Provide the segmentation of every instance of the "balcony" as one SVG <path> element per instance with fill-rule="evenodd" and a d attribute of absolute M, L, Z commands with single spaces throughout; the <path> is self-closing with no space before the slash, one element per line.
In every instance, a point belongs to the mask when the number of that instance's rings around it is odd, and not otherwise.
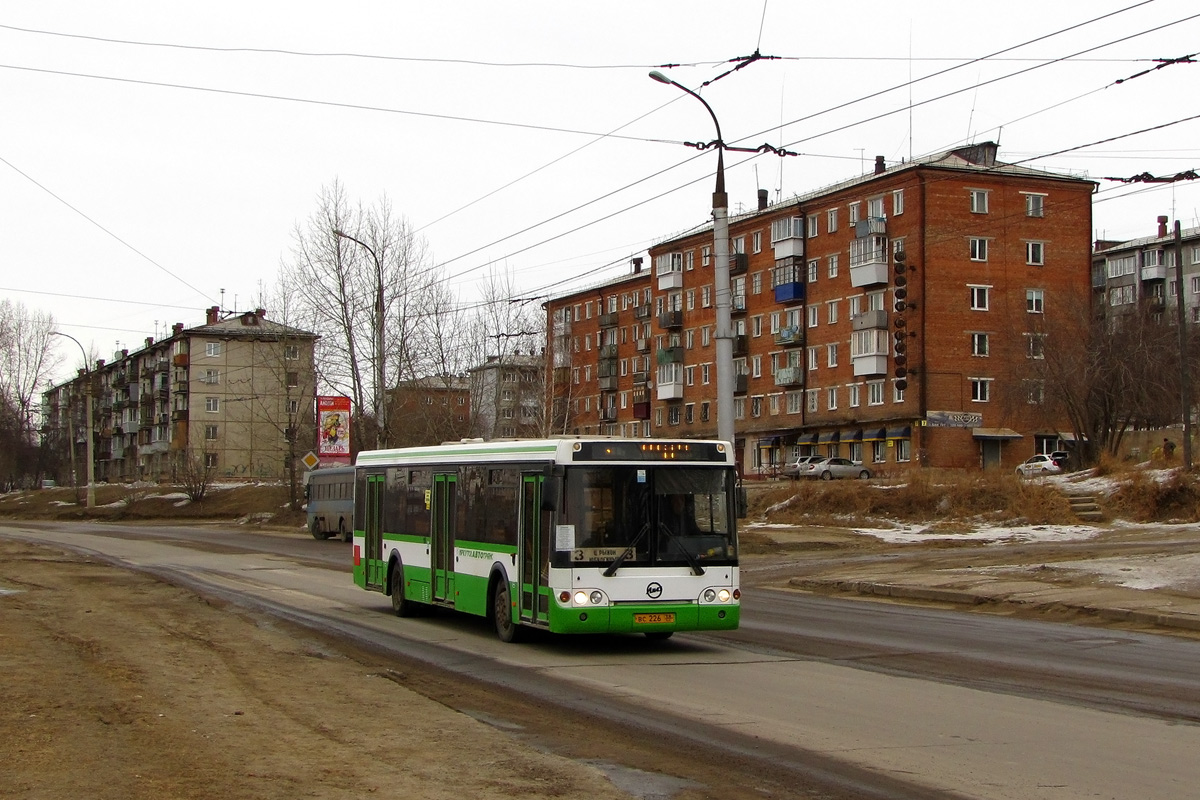
<path fill-rule="evenodd" d="M 775 374 L 775 386 L 790 386 L 788 387 L 801 386 L 804 384 L 804 371 L 803 367 L 797 366 L 793 366 L 778 369 Z"/>
<path fill-rule="evenodd" d="M 638 352 L 646 353 L 650 351 L 650 340 L 647 338 L 640 338 L 636 340 L 636 348 Z"/>
<path fill-rule="evenodd" d="M 881 375 L 887 373 L 887 356 L 880 354 L 862 355 L 852 356 L 853 370 L 854 377 Z"/>
<path fill-rule="evenodd" d="M 886 235 L 886 217 L 869 217 L 859 220 L 855 224 L 855 231 L 856 237 L 860 239 L 869 236 L 878 234 L 881 235 Z"/>
<path fill-rule="evenodd" d="M 669 311 L 659 315 L 659 327 L 666 329 L 673 329 L 682 328 L 683 324 L 683 313 L 680 309 L 675 311 Z"/>
<path fill-rule="evenodd" d="M 633 311 L 635 319 L 643 320 L 648 319 L 652 316 L 652 308 L 648 303 L 643 305 L 635 305 Z"/>
<path fill-rule="evenodd" d="M 748 255 L 744 253 L 734 253 L 730 255 L 729 275 L 734 276 L 746 273 L 748 269 Z"/>
<path fill-rule="evenodd" d="M 684 348 L 680 346 L 673 347 L 659 348 L 656 359 L 658 364 L 683 363 L 684 359 Z"/>
<path fill-rule="evenodd" d="M 672 270 L 659 273 L 657 276 L 657 287 L 659 291 L 668 291 L 676 289 L 681 289 L 683 286 L 683 274 L 681 270 Z"/>
<path fill-rule="evenodd" d="M 189 355 L 186 353 L 180 353 L 173 356 L 173 364 L 177 367 L 186 368 L 189 363 Z"/>
<path fill-rule="evenodd" d="M 163 358 L 154 363 L 155 372 L 164 373 L 168 372 L 170 365 L 170 363 L 167 359 Z"/>
<path fill-rule="evenodd" d="M 607 328 L 616 327 L 619 323 L 619 315 L 616 311 L 600 315 L 598 324 L 602 328 Z"/>
<path fill-rule="evenodd" d="M 777 262 L 772 274 L 775 300 L 778 303 L 791 304 L 805 301 L 806 296 L 805 285 L 806 277 L 805 266 L 802 260 L 795 259 L 782 263 Z"/>
<path fill-rule="evenodd" d="M 188 419 L 188 409 L 184 408 L 180 409 L 174 409 L 171 414 L 171 419 L 176 422 L 183 421 Z"/>
<path fill-rule="evenodd" d="M 749 350 L 748 341 L 748 335 L 736 335 L 732 337 L 732 353 L 735 358 L 747 356 Z"/>
<path fill-rule="evenodd" d="M 618 377 L 614 375 L 610 375 L 608 376 L 602 376 L 598 377 L 598 386 L 601 391 L 615 391 L 618 386 Z"/>
<path fill-rule="evenodd" d="M 735 294 L 731 296 L 730 308 L 731 314 L 737 315 L 746 313 L 746 296 L 743 294 Z"/>
<path fill-rule="evenodd" d="M 656 396 L 658 400 L 673 400 L 682 399 L 684 394 L 684 384 L 682 378 L 665 381 L 660 381 L 656 388 Z"/>
<path fill-rule="evenodd" d="M 864 311 L 852 319 L 852 330 L 857 331 L 875 329 L 886 329 L 889 325 L 887 311 L 880 309 Z"/>
<path fill-rule="evenodd" d="M 889 278 L 888 250 L 886 236 L 872 235 L 853 240 L 850 247 L 850 274 L 852 286 L 858 288 L 888 282 Z"/>
<path fill-rule="evenodd" d="M 633 417 L 636 420 L 646 420 L 650 419 L 651 404 L 649 400 L 645 401 L 634 402 L 632 405 Z"/>
<path fill-rule="evenodd" d="M 644 386 L 650 381 L 650 373 L 642 371 L 644 372 L 636 372 L 632 374 L 632 380 L 634 385 Z"/>
<path fill-rule="evenodd" d="M 598 358 L 603 360 L 612 359 L 616 359 L 618 356 L 618 346 L 615 344 L 601 346 L 598 351 Z"/>
<path fill-rule="evenodd" d="M 735 376 L 734 389 L 735 394 L 746 394 L 748 390 L 748 384 L 749 376 L 745 374 L 739 374 Z"/>
<path fill-rule="evenodd" d="M 601 421 L 615 421 L 617 418 L 617 407 L 602 407 L 598 409 L 598 419 Z"/>
<path fill-rule="evenodd" d="M 783 328 L 775 334 L 774 342 L 778 346 L 786 347 L 803 346 L 805 339 L 805 333 L 803 327 L 799 326 L 789 326 Z"/>

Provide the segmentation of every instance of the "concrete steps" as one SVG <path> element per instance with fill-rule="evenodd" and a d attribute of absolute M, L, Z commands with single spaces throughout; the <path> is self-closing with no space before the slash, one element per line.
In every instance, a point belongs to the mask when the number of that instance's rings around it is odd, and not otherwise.
<path fill-rule="evenodd" d="M 1104 522 L 1105 518 L 1093 494 L 1075 493 L 1068 493 L 1067 498 L 1073 512 L 1080 520 L 1092 522 Z"/>

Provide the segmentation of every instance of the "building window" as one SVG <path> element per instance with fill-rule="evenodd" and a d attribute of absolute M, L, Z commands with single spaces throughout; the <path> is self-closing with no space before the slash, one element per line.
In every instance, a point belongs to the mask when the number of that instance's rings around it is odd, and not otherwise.
<path fill-rule="evenodd" d="M 910 459 L 911 445 L 911 439 L 896 439 L 895 444 L 896 462 L 908 462 Z"/>
<path fill-rule="evenodd" d="M 294 388 L 299 386 L 299 376 L 298 372 L 286 372 L 286 386 L 289 388 Z"/>
<path fill-rule="evenodd" d="M 751 234 L 752 240 L 752 252 L 756 254 L 762 251 L 762 231 L 756 231 Z"/>
<path fill-rule="evenodd" d="M 214 413 L 219 411 L 219 398 L 215 397 L 205 397 L 205 412 L 214 412 Z"/>
<path fill-rule="evenodd" d="M 990 385 L 993 379 L 987 378 L 969 378 L 972 390 L 972 402 L 988 402 L 990 398 Z"/>
<path fill-rule="evenodd" d="M 762 413 L 762 396 L 755 396 L 751 398 L 751 416 L 755 418 L 761 417 Z"/>
<path fill-rule="evenodd" d="M 738 236 L 730 239 L 731 251 L 732 254 L 745 254 L 745 236 Z"/>
<path fill-rule="evenodd" d="M 814 389 L 806 391 L 806 403 L 808 412 L 812 413 L 818 411 L 818 390 Z"/>
<path fill-rule="evenodd" d="M 982 214 L 987 214 L 989 211 L 989 191 L 978 189 L 969 189 L 970 199 L 970 209 L 971 213 Z"/>
<path fill-rule="evenodd" d="M 882 405 L 884 401 L 884 382 L 881 380 L 867 381 L 868 397 L 868 405 Z"/>
<path fill-rule="evenodd" d="M 1040 380 L 1025 380 L 1027 398 L 1028 404 L 1041 405 L 1044 401 L 1044 381 Z"/>
<path fill-rule="evenodd" d="M 810 284 L 816 282 L 818 278 L 819 263 L 819 259 L 812 259 L 807 262 L 807 280 Z"/>
<path fill-rule="evenodd" d="M 1027 264 L 1040 266 L 1044 264 L 1044 244 L 1041 242 L 1026 242 L 1026 246 Z"/>
<path fill-rule="evenodd" d="M 827 389 L 827 410 L 837 410 L 837 387 L 832 387 Z"/>
<path fill-rule="evenodd" d="M 1025 334 L 1028 338 L 1028 348 L 1027 357 L 1031 359 L 1040 360 L 1044 359 L 1045 343 L 1045 334 Z"/>
<path fill-rule="evenodd" d="M 970 306 L 971 310 L 980 310 L 984 311 L 988 310 L 988 293 L 989 287 L 985 286 L 969 286 L 970 296 Z"/>
<path fill-rule="evenodd" d="M 755 355 L 751 357 L 751 377 L 758 378 L 762 376 L 762 355 Z"/>
<path fill-rule="evenodd" d="M 684 419 L 686 424 L 692 424 L 694 420 L 694 404 L 689 403 L 685 405 Z"/>
<path fill-rule="evenodd" d="M 219 356 L 221 353 L 221 342 L 206 342 L 206 356 L 211 357 Z"/>
<path fill-rule="evenodd" d="M 827 353 L 827 363 L 829 367 L 837 367 L 838 349 L 838 343 L 834 342 L 826 345 Z"/>
<path fill-rule="evenodd" d="M 218 437 L 218 425 L 205 425 L 204 432 L 205 430 L 205 440 L 216 440 Z"/>
<path fill-rule="evenodd" d="M 702 384 L 706 385 L 710 384 L 711 365 L 707 363 L 701 365 L 701 376 Z"/>
<path fill-rule="evenodd" d="M 850 407 L 855 408 L 860 405 L 860 385 L 854 384 L 848 387 L 849 400 L 848 401 Z"/>
<path fill-rule="evenodd" d="M 1026 206 L 1026 216 L 1039 218 L 1044 216 L 1044 202 L 1045 196 L 1038 194 L 1025 194 Z"/>
<path fill-rule="evenodd" d="M 871 198 L 867 200 L 868 214 L 868 218 L 882 219 L 885 217 L 884 210 L 884 198 L 882 197 Z"/>
<path fill-rule="evenodd" d="M 710 266 L 711 262 L 711 246 L 705 246 L 701 248 L 701 264 L 705 267 Z"/>
<path fill-rule="evenodd" d="M 1044 290 L 1040 289 L 1026 289 L 1027 313 L 1044 313 Z"/>
<path fill-rule="evenodd" d="M 987 262 L 988 258 L 988 240 L 984 238 L 970 238 L 969 242 L 970 246 L 970 259 L 973 261 Z"/>
<path fill-rule="evenodd" d="M 849 217 L 848 222 L 852 225 L 858 222 L 860 218 L 860 202 L 854 202 L 849 204 L 848 209 L 848 215 Z"/>
<path fill-rule="evenodd" d="M 815 238 L 818 234 L 818 217 L 815 213 L 807 216 L 807 238 Z"/>
<path fill-rule="evenodd" d="M 292 399 L 287 401 L 287 413 L 292 415 L 299 414 L 299 400 Z"/>
<path fill-rule="evenodd" d="M 676 426 L 680 424 L 680 406 L 676 405 L 668 406 L 668 425 L 672 426 Z"/>
<path fill-rule="evenodd" d="M 831 233 L 836 231 L 838 227 L 838 211 L 835 207 L 827 212 L 827 231 Z"/>
<path fill-rule="evenodd" d="M 972 356 L 985 357 L 989 355 L 989 341 L 987 333 L 971 333 L 971 340 Z"/>
<path fill-rule="evenodd" d="M 849 319 L 854 319 L 861 314 L 861 306 L 862 296 L 860 295 L 849 297 L 848 306 Z"/>
<path fill-rule="evenodd" d="M 734 416 L 735 420 L 745 418 L 745 398 L 735 398 L 734 403 Z"/>
<path fill-rule="evenodd" d="M 814 305 L 808 307 L 808 327 L 813 328 L 817 327 L 819 322 L 819 308 Z"/>
<path fill-rule="evenodd" d="M 898 189 L 892 191 L 892 212 L 893 216 L 897 216 L 903 214 L 904 210 L 904 189 Z"/>
<path fill-rule="evenodd" d="M 695 376 L 695 367 L 691 365 L 685 367 L 685 385 L 689 386 L 693 386 L 695 382 L 694 380 Z"/>
<path fill-rule="evenodd" d="M 205 467 L 210 469 L 218 466 L 218 453 L 204 453 Z"/>
<path fill-rule="evenodd" d="M 827 258 L 828 268 L 828 277 L 832 279 L 838 277 L 839 267 L 839 254 L 832 254 Z"/>
<path fill-rule="evenodd" d="M 760 315 L 756 315 L 751 320 L 751 332 L 753 337 L 761 337 L 763 330 L 763 317 Z"/>
<path fill-rule="evenodd" d="M 709 421 L 709 409 L 710 405 L 709 402 L 701 402 L 701 408 L 700 421 L 705 422 Z"/>
<path fill-rule="evenodd" d="M 807 348 L 807 367 L 809 371 L 817 370 L 818 366 L 818 348 L 814 346 Z"/>
<path fill-rule="evenodd" d="M 757 272 L 752 275 L 751 281 L 752 289 L 752 294 L 757 295 L 761 294 L 762 290 L 762 272 Z"/>
<path fill-rule="evenodd" d="M 706 285 L 701 290 L 701 303 L 703 308 L 708 308 L 711 304 L 711 287 Z"/>
<path fill-rule="evenodd" d="M 285 345 L 284 350 L 284 358 L 287 360 L 298 360 L 299 358 L 300 349 L 298 345 Z"/>
<path fill-rule="evenodd" d="M 838 305 L 837 301 L 829 301 L 826 303 L 827 309 L 827 318 L 829 324 L 836 324 L 838 320 Z"/>
<path fill-rule="evenodd" d="M 901 387 L 898 381 L 893 383 L 893 403 L 903 403 L 905 398 L 905 389 Z"/>
<path fill-rule="evenodd" d="M 215 385 L 219 383 L 219 370 L 213 369 L 206 370 L 202 381 L 207 384 Z"/>

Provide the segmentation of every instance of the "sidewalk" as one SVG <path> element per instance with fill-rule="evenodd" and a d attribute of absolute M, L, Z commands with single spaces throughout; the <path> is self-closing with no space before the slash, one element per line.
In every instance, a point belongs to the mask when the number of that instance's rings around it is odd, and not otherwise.
<path fill-rule="evenodd" d="M 1028 611 L 1073 612 L 1111 621 L 1138 623 L 1200 632 L 1200 599 L 1162 592 L 1107 586 L 1062 586 L 1051 583 L 988 575 L 983 568 L 979 570 L 962 569 L 951 571 L 958 574 L 931 574 L 889 576 L 886 580 L 846 578 L 791 578 L 787 584 L 793 588 L 828 594 L 838 592 L 925 602 L 971 605 L 989 605 Z"/>

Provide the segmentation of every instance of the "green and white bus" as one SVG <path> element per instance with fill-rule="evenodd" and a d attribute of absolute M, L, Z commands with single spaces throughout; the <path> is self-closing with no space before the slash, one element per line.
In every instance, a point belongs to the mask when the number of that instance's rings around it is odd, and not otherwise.
<path fill-rule="evenodd" d="M 403 617 L 433 605 L 491 618 L 501 640 L 514 641 L 529 627 L 560 633 L 638 632 L 663 640 L 676 631 L 734 629 L 739 625 L 740 601 L 736 523 L 739 492 L 733 451 L 728 443 L 716 441 L 589 438 L 450 443 L 439 446 L 360 452 L 356 462 L 353 560 L 354 580 L 362 588 L 390 595 L 394 612 Z"/>

